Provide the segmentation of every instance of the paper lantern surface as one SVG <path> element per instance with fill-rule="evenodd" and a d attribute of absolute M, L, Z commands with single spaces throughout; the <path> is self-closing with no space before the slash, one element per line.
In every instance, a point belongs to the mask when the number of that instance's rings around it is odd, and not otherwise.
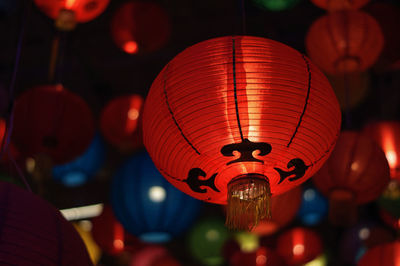
<path fill-rule="evenodd" d="M 360 266 L 368 266 L 379 265 L 392 266 L 396 266 L 400 264 L 400 241 L 394 241 L 394 242 L 383 244 L 370 249 L 363 255 L 357 265 Z"/>
<path fill-rule="evenodd" d="M 343 10 L 358 9 L 366 4 L 371 0 L 311 0 L 312 3 L 321 8 L 325 9 L 329 11 L 336 11 Z"/>

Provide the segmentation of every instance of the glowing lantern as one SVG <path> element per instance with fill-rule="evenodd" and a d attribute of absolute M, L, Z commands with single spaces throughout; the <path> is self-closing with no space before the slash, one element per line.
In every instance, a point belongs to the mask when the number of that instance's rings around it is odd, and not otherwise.
<path fill-rule="evenodd" d="M 237 252 L 233 254 L 230 260 L 230 266 L 244 266 L 242 265 L 251 266 L 285 266 L 287 265 L 282 258 L 273 251 L 265 247 L 260 247 L 259 249 L 253 252 Z"/>
<path fill-rule="evenodd" d="M 294 7 L 299 1 L 300 0 L 254 0 L 255 3 L 259 6 L 267 9 L 273 11 L 280 11 Z"/>
<path fill-rule="evenodd" d="M 357 266 L 371 266 L 376 265 L 395 266 L 400 265 L 400 242 L 399 240 L 389 243 L 382 244 L 368 250 L 361 258 Z"/>
<path fill-rule="evenodd" d="M 1 197 L 0 202 L 0 215 L 2 218 L 1 228 L 0 251 L 1 264 L 6 265 L 88 265 L 93 265 L 91 262 L 83 242 L 74 228 L 54 207 L 37 196 L 14 185 L 3 182 L 0 182 L 0 193 Z"/>
<path fill-rule="evenodd" d="M 181 264 L 173 258 L 165 247 L 156 245 L 149 245 L 138 251 L 132 254 L 132 258 L 129 266 L 180 266 Z"/>
<path fill-rule="evenodd" d="M 106 140 L 110 142 L 114 146 L 123 151 L 130 151 L 143 145 L 142 143 L 141 136 L 140 123 L 143 99 L 140 95 L 130 95 L 116 98 L 110 101 L 101 113 L 100 126 L 102 133 Z"/>
<path fill-rule="evenodd" d="M 72 161 L 65 164 L 54 166 L 52 170 L 53 176 L 54 179 L 64 184 L 64 185 L 72 187 L 81 185 L 85 183 L 90 179 L 93 178 L 97 171 L 99 170 L 103 163 L 105 158 L 105 148 L 99 135 L 96 135 L 92 142 L 86 151 L 81 155 L 77 158 Z"/>
<path fill-rule="evenodd" d="M 330 74 L 339 74 L 365 70 L 372 66 L 376 61 L 381 52 L 384 42 L 384 38 L 379 25 L 373 17 L 361 11 L 341 11 L 327 14 L 315 21 L 311 26 L 306 37 L 306 44 L 307 52 L 313 62 L 326 72 Z"/>
<path fill-rule="evenodd" d="M 283 44 L 264 38 L 245 36 L 235 36 L 211 39 L 192 46 L 175 57 L 162 71 L 153 83 L 146 100 L 143 119 L 145 145 L 156 165 L 167 180 L 184 192 L 198 199 L 213 203 L 224 204 L 228 202 L 227 213 L 227 226 L 248 229 L 268 215 L 269 195 L 278 195 L 302 183 L 315 173 L 324 162 L 335 144 L 341 121 L 340 109 L 333 91 L 324 75 L 304 56 L 297 51 Z"/>
<path fill-rule="evenodd" d="M 356 205 L 368 203 L 378 198 L 389 182 L 389 168 L 384 154 L 380 148 L 374 141 L 364 134 L 353 131 L 343 131 L 340 136 L 334 150 L 324 166 L 315 175 L 313 179 L 315 185 L 330 201 L 330 209 L 329 218 L 332 224 L 339 225 L 347 225 L 354 224 L 357 218 L 356 213 Z"/>
<path fill-rule="evenodd" d="M 319 7 L 327 10 L 330 11 L 347 10 L 352 9 L 358 9 L 366 4 L 371 0 L 311 0 L 315 5 Z"/>
<path fill-rule="evenodd" d="M 129 54 L 146 53 L 156 51 L 165 45 L 169 39 L 171 30 L 169 18 L 165 10 L 159 5 L 155 3 L 142 1 L 133 1 L 122 4 L 121 6 L 115 13 L 111 23 L 111 31 L 114 41 L 119 48 Z"/>
<path fill-rule="evenodd" d="M 26 156 L 34 156 L 43 154 L 49 156 L 55 164 L 61 164 L 72 160 L 86 150 L 93 138 L 94 134 L 94 123 L 91 111 L 85 102 L 77 95 L 65 89 L 60 85 L 53 86 L 50 85 L 33 88 L 22 93 L 17 99 L 15 103 L 14 116 L 14 127 L 12 135 L 12 140 L 17 149 Z"/>
<path fill-rule="evenodd" d="M 327 215 L 328 211 L 328 202 L 326 198 L 317 190 L 313 187 L 305 187 L 302 194 L 302 201 L 297 215 L 303 224 L 310 226 L 316 225 Z"/>
<path fill-rule="evenodd" d="M 155 167 L 149 156 L 144 152 L 140 152 L 129 159 L 120 169 L 114 177 L 112 186 L 111 201 L 113 210 L 116 217 L 126 230 L 146 242 L 158 243 L 165 242 L 185 231 L 192 223 L 196 217 L 200 209 L 200 201 L 194 199 L 186 195 L 175 188 L 164 179 Z"/>
<path fill-rule="evenodd" d="M 56 0 L 58 1 L 50 0 L 34 0 L 34 1 L 38 8 L 48 16 L 56 20 L 55 23 L 56 27 L 61 30 L 70 30 L 74 29 L 77 23 L 83 23 L 92 20 L 101 14 L 106 8 L 109 3 L 109 0 Z"/>
<path fill-rule="evenodd" d="M 205 265 L 221 265 L 223 262 L 223 252 L 222 254 L 224 243 L 228 240 L 229 234 L 228 229 L 224 226 L 224 222 L 220 219 L 215 217 L 211 217 L 200 221 L 195 224 L 189 233 L 188 239 L 190 251 L 193 257 Z"/>
<path fill-rule="evenodd" d="M 285 260 L 287 264 L 292 265 L 297 265 L 304 264 L 312 260 L 321 255 L 322 251 L 322 244 L 320 239 L 318 235 L 313 231 L 309 229 L 300 227 L 297 227 L 284 232 L 278 236 L 277 243 L 277 251 L 280 256 Z"/>
<path fill-rule="evenodd" d="M 94 240 L 91 233 L 91 228 L 92 226 L 90 221 L 84 220 L 77 223 L 73 223 L 73 225 L 79 234 L 83 241 L 85 245 L 89 255 L 94 265 L 97 265 L 100 259 L 101 255 L 101 251 L 99 247 Z"/>
<path fill-rule="evenodd" d="M 271 217 L 260 221 L 260 222 L 251 232 L 258 235 L 262 236 L 269 235 L 274 233 L 288 224 L 294 219 L 299 209 L 301 202 L 301 198 L 302 190 L 300 186 L 292 189 L 282 194 L 276 196 L 271 199 L 271 205 L 270 207 Z"/>

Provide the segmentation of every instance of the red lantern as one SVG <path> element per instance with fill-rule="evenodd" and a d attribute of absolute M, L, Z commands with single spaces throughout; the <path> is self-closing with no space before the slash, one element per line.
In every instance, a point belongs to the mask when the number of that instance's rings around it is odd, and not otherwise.
<path fill-rule="evenodd" d="M 91 261 L 84 245 L 78 234 L 74 228 L 54 207 L 35 195 L 9 183 L 0 182 L 0 214 L 1 218 L 0 261 L 4 265 L 92 265 Z"/>
<path fill-rule="evenodd" d="M 104 109 L 101 115 L 100 128 L 102 133 L 106 140 L 121 150 L 126 151 L 126 150 L 130 151 L 141 146 L 142 147 L 141 130 L 138 129 L 141 116 L 143 102 L 143 98 L 138 95 L 127 96 L 119 97 L 110 101 Z"/>
<path fill-rule="evenodd" d="M 167 180 L 184 192 L 198 199 L 213 203 L 224 204 L 228 202 L 227 223 L 230 227 L 251 228 L 258 220 L 267 217 L 270 194 L 278 195 L 302 183 L 315 173 L 324 162 L 335 144 L 341 121 L 340 109 L 333 91 L 324 75 L 304 56 L 297 51 L 283 44 L 264 38 L 244 36 L 234 36 L 208 40 L 188 48 L 173 59 L 162 71 L 154 81 L 146 100 L 144 115 L 144 143 L 155 164 Z"/>
<path fill-rule="evenodd" d="M 85 151 L 94 137 L 94 123 L 91 111 L 85 102 L 77 95 L 65 89 L 60 85 L 54 86 L 48 85 L 34 88 L 26 91 L 19 96 L 15 102 L 14 119 L 14 127 L 12 135 L 12 140 L 18 150 L 26 156 L 34 156 L 44 154 L 50 156 L 55 164 L 60 164 L 70 161 Z"/>
<path fill-rule="evenodd" d="M 379 122 L 372 122 L 366 125 L 364 129 L 364 132 L 373 138 L 379 145 L 384 152 L 390 168 L 390 172 L 391 178 L 394 178 L 400 180 L 400 122 L 394 121 L 381 121 Z"/>
<path fill-rule="evenodd" d="M 376 61 L 381 52 L 384 42 L 384 38 L 379 25 L 373 17 L 361 11 L 341 11 L 328 14 L 320 18 L 313 23 L 308 32 L 306 38 L 306 44 L 307 52 L 313 62 L 326 72 L 332 74 L 348 73 L 358 71 L 363 71 L 372 66 Z"/>
<path fill-rule="evenodd" d="M 347 10 L 352 9 L 358 9 L 365 5 L 365 4 L 369 2 L 369 0 L 311 0 L 315 5 L 319 7 L 327 10 L 330 11 Z"/>
<path fill-rule="evenodd" d="M 232 266 L 245 266 L 243 265 L 250 266 L 286 266 L 286 264 L 281 257 L 271 250 L 265 247 L 259 247 L 256 251 L 252 252 L 244 252 L 238 251 L 231 256 L 229 265 Z"/>
<path fill-rule="evenodd" d="M 277 251 L 280 256 L 285 260 L 287 264 L 292 265 L 302 265 L 308 262 L 313 260 L 321 254 L 323 249 L 321 241 L 318 235 L 313 231 L 309 229 L 300 227 L 296 227 L 279 235 L 277 242 Z"/>
<path fill-rule="evenodd" d="M 280 229 L 285 226 L 294 219 L 300 206 L 302 198 L 302 190 L 300 185 L 282 194 L 276 196 L 271 199 L 271 205 L 270 209 L 271 214 L 271 218 L 262 220 L 251 232 L 261 236 L 273 234 Z M 284 208 L 281 206 L 285 206 Z"/>
<path fill-rule="evenodd" d="M 333 224 L 340 225 L 346 225 L 356 223 L 356 204 L 364 204 L 374 200 L 380 195 L 387 185 L 389 181 L 389 168 L 384 154 L 377 144 L 366 135 L 353 131 L 345 131 L 341 133 L 336 146 L 330 157 L 322 168 L 315 175 L 313 179 L 315 185 L 322 193 L 330 199 L 330 220 Z"/>
<path fill-rule="evenodd" d="M 109 0 L 56 0 L 58 1 L 50 0 L 34 0 L 35 3 L 41 11 L 51 18 L 56 20 L 56 25 L 59 29 L 66 30 L 72 30 L 75 26 L 77 22 L 82 23 L 92 20 L 101 14 L 106 8 L 109 3 Z"/>
<path fill-rule="evenodd" d="M 167 266 L 180 266 L 181 264 L 173 258 L 165 247 L 156 245 L 148 245 L 142 249 L 132 254 L 132 259 L 130 263 L 131 266 L 162 266 L 160 265 Z"/>
<path fill-rule="evenodd" d="M 400 241 L 396 241 L 376 246 L 368 250 L 361 258 L 357 265 L 360 266 L 372 266 L 379 265 L 392 266 L 396 266 L 400 265 Z"/>
<path fill-rule="evenodd" d="M 168 15 L 164 9 L 156 3 L 140 1 L 131 1 L 123 4 L 115 13 L 111 24 L 111 31 L 114 41 L 119 48 L 127 53 L 131 54 L 151 52 L 156 51 L 166 44 L 170 36 L 171 28 Z"/>

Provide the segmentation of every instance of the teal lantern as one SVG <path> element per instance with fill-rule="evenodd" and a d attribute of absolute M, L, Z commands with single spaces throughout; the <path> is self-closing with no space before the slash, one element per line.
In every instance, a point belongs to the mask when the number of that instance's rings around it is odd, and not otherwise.
<path fill-rule="evenodd" d="M 253 0 L 257 5 L 263 8 L 267 9 L 271 11 L 281 11 L 292 8 L 293 7 L 300 1 L 298 0 Z"/>

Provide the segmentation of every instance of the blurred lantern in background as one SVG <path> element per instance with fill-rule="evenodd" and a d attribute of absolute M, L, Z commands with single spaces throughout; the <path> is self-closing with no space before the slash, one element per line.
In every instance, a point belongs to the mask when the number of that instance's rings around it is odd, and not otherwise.
<path fill-rule="evenodd" d="M 311 261 L 317 257 L 322 254 L 323 248 L 322 243 L 318 235 L 313 231 L 309 229 L 300 227 L 296 227 L 284 232 L 278 236 L 277 243 L 277 251 L 279 255 L 283 258 L 288 265 L 301 265 Z"/>
<path fill-rule="evenodd" d="M 292 8 L 293 7 L 300 1 L 298 0 L 253 0 L 257 5 L 263 8 L 273 11 L 280 11 Z"/>
<path fill-rule="evenodd" d="M 202 42 L 186 49 L 167 64 L 153 83 L 146 100 L 144 114 L 144 143 L 156 165 L 167 180 L 184 192 L 198 199 L 219 204 L 227 204 L 227 223 L 229 227 L 249 230 L 262 219 L 268 217 L 270 196 L 278 195 L 304 182 L 320 168 L 333 148 L 340 129 L 341 118 L 339 105 L 327 79 L 308 59 L 297 51 L 283 44 L 264 38 L 245 36 L 215 38 Z"/>
<path fill-rule="evenodd" d="M 12 134 L 12 141 L 18 150 L 26 156 L 34 157 L 44 155 L 50 157 L 53 163 L 58 164 L 65 163 L 72 160 L 85 151 L 88 147 L 94 136 L 94 123 L 91 111 L 82 98 L 59 85 L 49 85 L 32 88 L 22 93 L 17 99 L 15 103 L 14 116 L 14 128 Z"/>
<path fill-rule="evenodd" d="M 318 190 L 310 186 L 306 186 L 308 187 L 304 187 L 302 195 L 302 201 L 299 209 L 297 215 L 301 221 L 305 225 L 312 226 L 316 225 L 321 222 L 322 219 L 327 215 L 328 211 L 328 201 Z"/>
<path fill-rule="evenodd" d="M 285 266 L 287 265 L 282 258 L 278 255 L 272 250 L 268 248 L 264 247 L 259 247 L 256 251 L 250 252 L 241 252 L 241 251 L 234 253 L 230 259 L 229 264 L 231 266 L 245 266 L 243 265 L 250 266 Z"/>
<path fill-rule="evenodd" d="M 76 231 L 70 223 L 52 206 L 37 196 L 18 187 L 12 184 L 0 182 L 0 215 L 1 219 L 0 260 L 2 265 L 92 265 L 84 244 Z"/>
<path fill-rule="evenodd" d="M 334 11 L 347 10 L 358 9 L 366 4 L 371 0 L 311 0 L 312 3 L 321 8 L 325 9 L 329 11 Z"/>
<path fill-rule="evenodd" d="M 342 110 L 346 110 L 355 108 L 361 103 L 362 103 L 369 91 L 370 80 L 368 72 L 354 72 L 343 75 L 336 76 L 332 75 L 328 75 L 328 78 L 332 86 L 339 101 Z"/>
<path fill-rule="evenodd" d="M 155 167 L 147 153 L 142 151 L 136 154 L 123 164 L 114 177 L 111 192 L 111 201 L 113 210 L 116 217 L 121 223 L 127 231 L 146 242 L 159 243 L 168 241 L 172 238 L 182 233 L 190 226 L 197 216 L 200 210 L 201 202 L 186 195 L 175 188 L 165 180 Z"/>
<path fill-rule="evenodd" d="M 149 245 L 145 247 L 132 253 L 132 257 L 131 259 L 130 266 L 180 266 L 181 264 L 169 254 L 168 250 L 165 247 L 157 245 Z"/>
<path fill-rule="evenodd" d="M 215 265 L 220 265 L 224 262 L 223 253 L 223 249 L 224 243 L 229 239 L 229 233 L 228 229 L 224 225 L 224 221 L 217 217 L 208 217 L 204 219 L 197 222 L 192 228 L 188 234 L 188 247 L 193 257 L 204 265 L 212 266 Z"/>
<path fill-rule="evenodd" d="M 105 139 L 121 151 L 127 151 L 129 152 L 142 146 L 141 125 L 141 114 L 143 102 L 143 98 L 139 95 L 130 95 L 116 98 L 110 101 L 102 111 L 100 121 L 100 129 Z"/>
<path fill-rule="evenodd" d="M 337 144 L 334 150 L 324 166 L 313 176 L 313 181 L 318 190 L 322 192 L 325 196 L 329 198 L 329 220 L 333 225 L 344 226 L 355 224 L 357 217 L 357 205 L 364 204 L 372 201 L 379 197 L 390 181 L 389 168 L 385 155 L 377 144 L 370 138 L 364 134 L 354 131 L 343 131 L 339 137 Z"/>
<path fill-rule="evenodd" d="M 398 218 L 392 215 L 387 211 L 384 209 L 380 209 L 379 211 L 379 215 L 381 219 L 384 223 L 392 228 L 397 231 L 399 231 L 400 229 L 400 218 Z"/>
<path fill-rule="evenodd" d="M 92 225 L 90 221 L 86 220 L 84 220 L 77 222 L 73 223 L 73 225 L 79 234 L 83 241 L 85 245 L 89 255 L 94 265 L 97 265 L 100 259 L 101 255 L 101 251 L 99 247 L 93 239 L 91 232 L 92 228 Z"/>
<path fill-rule="evenodd" d="M 295 218 L 296 214 L 299 209 L 301 201 L 301 195 L 302 187 L 298 186 L 282 194 L 276 196 L 271 199 L 271 205 L 270 207 L 271 217 L 263 220 L 252 230 L 252 233 L 262 236 L 270 235 L 276 232 L 291 222 Z"/>
<path fill-rule="evenodd" d="M 73 187 L 82 185 L 91 179 L 101 167 L 104 161 L 105 157 L 105 148 L 102 140 L 99 134 L 96 134 L 90 145 L 86 151 L 81 155 L 77 158 L 70 162 L 60 165 L 54 166 L 52 170 L 53 178 L 66 186 Z"/>
<path fill-rule="evenodd" d="M 392 266 L 396 266 L 400 265 L 400 241 L 396 241 L 376 246 L 368 250 L 361 258 L 357 266 L 370 266 L 379 265 Z"/>
<path fill-rule="evenodd" d="M 114 14 L 111 24 L 111 34 L 115 43 L 120 49 L 129 54 L 133 54 L 153 52 L 163 47 L 169 40 L 171 32 L 171 27 L 169 17 L 165 10 L 158 4 L 154 2 L 136 1 L 131 1 L 122 4 L 118 10 Z"/>
<path fill-rule="evenodd" d="M 306 46 L 307 52 L 313 62 L 317 65 L 324 71 L 330 74 L 335 75 L 360 71 L 364 71 L 369 68 L 375 63 L 383 48 L 384 42 L 383 34 L 378 23 L 372 16 L 360 11 L 341 11 L 327 14 L 314 22 L 309 29 L 306 38 Z"/>
<path fill-rule="evenodd" d="M 244 252 L 252 252 L 258 249 L 259 247 L 259 236 L 255 234 L 244 231 L 240 231 L 235 233 L 234 234 L 234 238 L 235 240 L 239 245 L 240 250 Z"/>
<path fill-rule="evenodd" d="M 378 205 L 393 216 L 397 218 L 400 218 L 400 184 L 398 180 L 391 180 L 389 184 L 378 200 Z"/>
<path fill-rule="evenodd" d="M 55 25 L 58 29 L 63 30 L 73 30 L 77 23 L 82 23 L 87 22 L 94 19 L 102 13 L 106 8 L 109 3 L 109 0 L 60 0 L 56 1 L 52 0 L 34 0 L 35 3 L 40 10 L 44 13 L 51 18 L 55 20 Z"/>

